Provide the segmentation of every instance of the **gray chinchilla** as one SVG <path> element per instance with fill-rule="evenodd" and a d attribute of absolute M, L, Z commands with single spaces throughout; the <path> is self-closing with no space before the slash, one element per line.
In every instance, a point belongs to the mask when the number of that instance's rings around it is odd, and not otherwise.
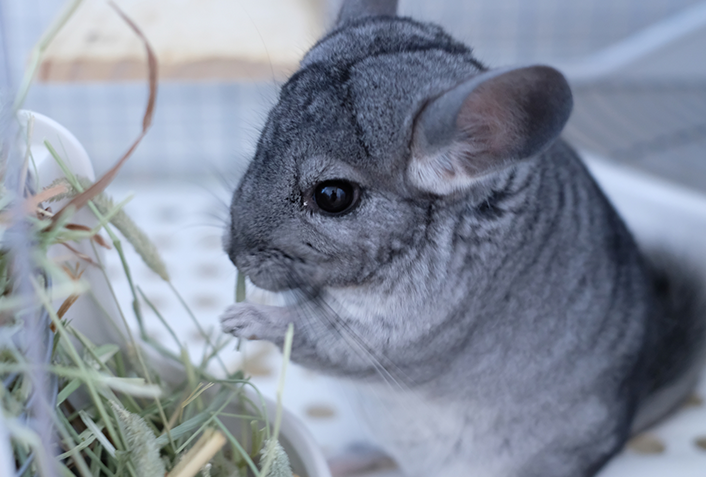
<path fill-rule="evenodd" d="M 225 246 L 231 260 L 256 286 L 297 297 L 290 305 L 281 307 L 242 303 L 231 306 L 222 318 L 223 329 L 233 335 L 282 343 L 288 323 L 294 323 L 293 361 L 358 383 L 377 436 L 409 476 L 576 477 L 594 475 L 631 435 L 678 406 L 689 392 L 698 374 L 704 340 L 703 302 L 695 279 L 640 253 L 629 232 L 571 148 L 558 137 L 572 110 L 572 96 L 565 78 L 551 67 L 537 66 L 492 70 L 479 63 L 467 48 L 438 27 L 395 16 L 396 1 L 345 0 L 336 27 L 306 54 L 299 69 L 285 84 L 263 130 L 256 154 L 233 197 Z"/>

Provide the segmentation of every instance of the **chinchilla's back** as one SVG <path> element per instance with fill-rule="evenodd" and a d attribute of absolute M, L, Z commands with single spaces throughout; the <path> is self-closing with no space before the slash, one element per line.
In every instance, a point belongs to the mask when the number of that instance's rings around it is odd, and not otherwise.
<path fill-rule="evenodd" d="M 644 341 L 642 370 L 644 375 L 647 396 L 639 409 L 632 428 L 636 433 L 651 425 L 683 403 L 693 388 L 702 370 L 706 356 L 706 278 L 703 271 L 691 266 L 687 259 L 678 253 L 661 250 L 652 250 L 647 252 L 653 277 L 653 288 L 654 306 L 652 316 L 648 323 L 647 335 Z"/>

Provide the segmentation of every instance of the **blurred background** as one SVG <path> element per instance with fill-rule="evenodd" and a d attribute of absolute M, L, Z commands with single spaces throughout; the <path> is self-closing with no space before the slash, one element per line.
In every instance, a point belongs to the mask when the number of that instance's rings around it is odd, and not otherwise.
<path fill-rule="evenodd" d="M 131 190 L 137 195 L 126 209 L 159 245 L 175 283 L 208 329 L 218 334 L 217 316 L 233 299 L 235 272 L 219 246 L 229 193 L 252 155 L 259 131 L 282 83 L 296 68 L 299 57 L 331 26 L 340 2 L 333 0 L 115 0 L 150 39 L 160 62 L 160 83 L 153 128 L 108 191 L 120 200 Z M 706 192 L 706 1 L 693 0 L 400 0 L 400 13 L 419 20 L 436 22 L 472 46 L 478 59 L 492 67 L 514 64 L 542 63 L 556 66 L 568 76 L 575 94 L 575 110 L 564 135 L 581 151 L 661 178 L 688 190 Z M 106 171 L 139 133 L 147 94 L 143 49 L 136 38 L 104 0 L 85 0 L 47 51 L 24 107 L 51 117 L 72 131 L 88 150 L 98 174 Z M 308 425 L 329 456 L 340 455 L 350 444 L 366 440 L 350 408 L 326 379 L 295 367 L 288 376 L 284 403 Z M 34 45 L 54 18 L 70 3 L 64 0 L 0 0 L 0 28 L 7 47 L 0 52 L 5 81 L 17 88 Z M 198 353 L 201 338 L 159 279 L 146 268 L 137 266 L 136 276 L 148 296 Z M 252 343 L 244 353 L 232 353 L 232 366 L 243 364 L 266 394 L 274 395 L 280 356 L 265 344 Z M 119 294 L 130 297 L 116 257 L 108 257 L 108 266 Z M 157 325 L 147 327 L 157 338 L 166 335 Z"/>
<path fill-rule="evenodd" d="M 490 66 L 543 62 L 561 68 L 573 82 L 577 106 L 566 134 L 574 144 L 696 188 L 706 188 L 706 161 L 702 160 L 706 142 L 706 3 L 696 0 L 400 0 L 400 13 L 417 19 L 437 22 L 472 46 L 478 58 Z M 277 85 L 296 69 L 298 57 L 331 25 L 340 1 L 331 0 L 122 0 L 117 3 L 137 22 L 154 45 L 161 64 L 161 86 L 154 128 L 121 174 L 144 178 L 238 174 L 237 163 L 250 157 L 259 128 L 276 95 Z M 139 131 L 140 114 L 147 95 L 144 83 L 144 55 L 139 42 L 103 0 L 86 0 L 49 50 L 25 106 L 63 123 L 85 146 L 101 173 Z M 30 49 L 65 4 L 64 0 L 2 0 L 3 27 L 7 40 L 11 78 L 18 81 L 27 62 Z"/>

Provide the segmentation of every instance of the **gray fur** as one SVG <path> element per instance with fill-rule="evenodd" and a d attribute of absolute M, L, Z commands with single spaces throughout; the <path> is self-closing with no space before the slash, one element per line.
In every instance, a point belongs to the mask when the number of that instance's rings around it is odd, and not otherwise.
<path fill-rule="evenodd" d="M 621 448 L 632 427 L 653 421 L 675 406 L 689 389 L 703 342 L 703 308 L 691 280 L 665 289 L 661 269 L 646 262 L 624 225 L 568 144 L 554 139 L 567 117 L 571 102 L 552 69 L 544 83 L 548 109 L 526 108 L 520 93 L 512 117 L 542 125 L 539 129 L 517 128 L 508 153 L 496 157 L 462 184 L 446 188 L 441 179 L 415 181 L 410 167 L 429 159 L 415 129 L 421 112 L 437 98 L 487 71 L 466 49 L 437 27 L 402 18 L 366 16 L 342 23 L 306 54 L 299 71 L 286 83 L 262 133 L 254 158 L 233 197 L 226 249 L 235 266 L 261 288 L 291 293 L 291 305 L 278 307 L 242 303 L 231 306 L 221 319 L 225 332 L 281 343 L 288 323 L 295 323 L 293 359 L 303 365 L 357 382 L 367 399 L 364 408 L 383 443 L 410 476 L 590 477 Z M 317 183 L 340 178 L 360 185 L 360 202 L 344 215 L 321 214 L 312 195 Z M 448 161 L 475 160 L 461 149 L 449 151 Z"/>

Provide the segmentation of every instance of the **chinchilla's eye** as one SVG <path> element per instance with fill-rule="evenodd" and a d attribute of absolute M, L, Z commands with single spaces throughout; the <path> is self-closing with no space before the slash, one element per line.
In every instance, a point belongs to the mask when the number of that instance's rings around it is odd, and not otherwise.
<path fill-rule="evenodd" d="M 319 183 L 314 190 L 314 199 L 318 208 L 327 213 L 332 214 L 341 214 L 351 209 L 353 205 L 357 202 L 359 194 L 359 189 L 357 185 L 347 181 L 341 180 L 332 180 Z"/>

